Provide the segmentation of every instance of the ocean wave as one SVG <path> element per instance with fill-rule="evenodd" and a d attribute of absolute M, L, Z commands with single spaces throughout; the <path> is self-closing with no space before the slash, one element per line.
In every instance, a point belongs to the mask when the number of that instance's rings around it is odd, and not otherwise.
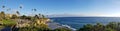
<path fill-rule="evenodd" d="M 59 26 L 71 29 L 71 30 L 75 31 L 77 29 L 70 27 L 72 26 L 70 26 L 66 24 L 61 24 L 57 22 L 54 22 L 54 20 L 51 20 L 51 23 L 53 23 Z"/>
<path fill-rule="evenodd" d="M 63 26 L 73 30 L 77 30 L 76 29 L 71 27 L 72 26 L 66 25 L 61 25 Z"/>

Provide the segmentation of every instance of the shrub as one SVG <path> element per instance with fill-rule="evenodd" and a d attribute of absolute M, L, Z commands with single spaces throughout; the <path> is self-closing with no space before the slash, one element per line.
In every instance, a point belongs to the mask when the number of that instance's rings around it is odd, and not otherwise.
<path fill-rule="evenodd" d="M 52 30 L 54 31 L 72 31 L 70 29 L 64 28 L 58 28 L 56 29 Z"/>

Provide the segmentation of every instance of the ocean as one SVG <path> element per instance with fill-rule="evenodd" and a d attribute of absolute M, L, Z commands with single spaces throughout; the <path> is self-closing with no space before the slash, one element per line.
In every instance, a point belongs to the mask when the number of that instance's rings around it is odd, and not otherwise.
<path fill-rule="evenodd" d="M 77 29 L 81 28 L 86 24 L 94 24 L 98 23 L 107 24 L 110 22 L 120 22 L 120 17 L 54 17 L 49 19 L 53 20 L 55 22 L 65 25 L 67 25 L 73 28 Z"/>

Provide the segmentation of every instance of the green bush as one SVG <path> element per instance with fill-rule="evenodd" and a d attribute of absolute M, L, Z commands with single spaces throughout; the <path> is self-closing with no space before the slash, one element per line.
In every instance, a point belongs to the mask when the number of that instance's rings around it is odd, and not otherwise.
<path fill-rule="evenodd" d="M 23 28 L 19 28 L 19 30 L 17 31 L 38 31 L 38 29 L 36 28 L 24 27 Z"/>
<path fill-rule="evenodd" d="M 84 25 L 84 27 L 77 30 L 78 31 L 120 31 L 120 23 L 113 22 L 109 22 L 111 23 L 105 25 L 98 23 L 95 25 L 87 24 L 89 25 Z"/>
<path fill-rule="evenodd" d="M 64 28 L 58 28 L 56 29 L 52 30 L 54 31 L 72 31 L 70 29 Z"/>
<path fill-rule="evenodd" d="M 5 27 L 0 25 L 0 30 L 4 28 Z"/>
<path fill-rule="evenodd" d="M 52 31 L 48 28 L 44 28 L 32 27 L 22 27 L 21 29 L 20 27 L 18 31 Z"/>

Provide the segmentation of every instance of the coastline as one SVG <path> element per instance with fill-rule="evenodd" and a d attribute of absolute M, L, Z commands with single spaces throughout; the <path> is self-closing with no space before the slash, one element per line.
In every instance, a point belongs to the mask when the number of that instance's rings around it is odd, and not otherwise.
<path fill-rule="evenodd" d="M 76 31 L 76 29 L 71 27 L 72 26 L 62 24 L 55 22 L 52 20 L 51 20 L 46 24 L 48 24 L 48 28 L 51 28 L 53 30 L 59 28 L 65 28 L 69 29 L 73 31 Z"/>

